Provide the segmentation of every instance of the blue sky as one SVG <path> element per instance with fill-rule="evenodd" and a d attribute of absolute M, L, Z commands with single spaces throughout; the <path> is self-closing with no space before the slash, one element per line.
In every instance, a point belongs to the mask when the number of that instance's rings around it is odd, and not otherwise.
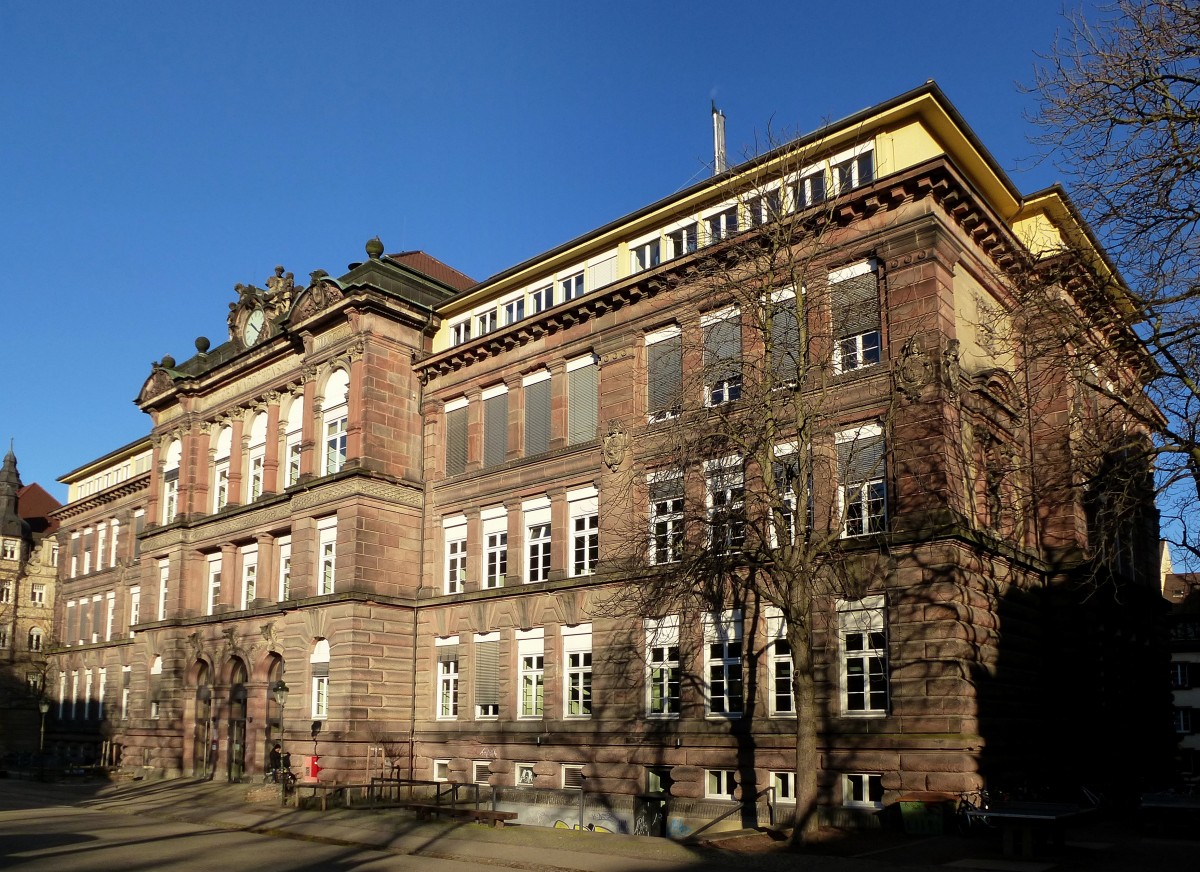
<path fill-rule="evenodd" d="M 235 283 L 263 284 L 280 263 L 303 281 L 318 267 L 337 275 L 377 233 L 389 252 L 420 248 L 479 280 L 706 176 L 711 158 L 710 99 L 724 109 L 730 160 L 746 155 L 769 129 L 801 134 L 935 78 L 1023 192 L 1055 182 L 1053 167 L 1034 161 L 1026 114 L 1034 104 L 1019 88 L 1064 23 L 1056 0 L 1010 0 L 1002 5 L 948 2 L 758 2 L 453 2 L 66 2 L 0 3 L 0 120 L 0 260 L 4 265 L 0 351 L 0 438 L 14 440 L 24 483 L 37 481 L 63 500 L 57 477 L 148 432 L 150 421 L 132 403 L 154 359 L 191 356 L 197 335 L 221 342 Z"/>

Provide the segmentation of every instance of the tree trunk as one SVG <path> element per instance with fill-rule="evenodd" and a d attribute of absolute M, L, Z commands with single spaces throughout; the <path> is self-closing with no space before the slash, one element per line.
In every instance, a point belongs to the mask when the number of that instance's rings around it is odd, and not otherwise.
<path fill-rule="evenodd" d="M 796 818 L 790 844 L 796 846 L 811 842 L 818 828 L 817 806 L 819 779 L 819 758 L 817 744 L 817 731 L 818 719 L 815 700 L 811 622 L 811 608 L 805 607 L 797 620 L 787 619 L 787 636 L 791 651 L 793 669 L 792 680 L 796 706 L 796 749 L 795 770 Z"/>

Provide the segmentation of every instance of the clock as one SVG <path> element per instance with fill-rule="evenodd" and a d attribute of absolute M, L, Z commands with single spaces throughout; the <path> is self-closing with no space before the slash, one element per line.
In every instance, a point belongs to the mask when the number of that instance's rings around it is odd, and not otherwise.
<path fill-rule="evenodd" d="M 256 343 L 263 334 L 265 322 L 265 315 L 263 310 L 259 308 L 255 308 L 249 313 L 243 326 L 242 337 L 245 345 L 250 346 Z"/>

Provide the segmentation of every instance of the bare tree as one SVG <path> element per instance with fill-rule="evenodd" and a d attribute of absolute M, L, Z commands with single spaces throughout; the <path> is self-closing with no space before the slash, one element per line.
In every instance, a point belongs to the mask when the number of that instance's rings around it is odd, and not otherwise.
<path fill-rule="evenodd" d="M 814 833 L 820 782 L 818 735 L 824 721 L 817 676 L 830 612 L 835 600 L 858 600 L 870 589 L 879 590 L 886 508 L 885 445 L 895 395 L 891 373 L 881 362 L 880 296 L 876 266 L 854 247 L 859 233 L 833 206 L 839 190 L 871 181 L 867 161 L 810 174 L 824 155 L 801 149 L 752 170 L 723 210 L 700 229 L 712 243 L 669 279 L 661 303 L 679 321 L 647 346 L 649 421 L 636 435 L 637 460 L 628 477 L 628 504 L 645 507 L 625 532 L 624 571 L 637 580 L 610 601 L 609 610 L 631 617 L 680 615 L 680 633 L 707 620 L 704 644 L 720 646 L 723 662 L 699 680 L 710 712 L 736 715 L 730 731 L 748 741 L 758 687 L 752 676 L 760 654 L 746 645 L 770 609 L 785 636 L 773 642 L 791 655 L 790 676 L 772 675 L 770 692 L 795 709 L 796 842 Z M 650 661 L 651 707 L 666 715 L 688 677 Z M 741 800 L 750 807 L 756 800 L 752 754 L 739 755 Z M 880 690 L 884 671 L 867 668 L 850 679 L 863 699 Z M 745 629 L 721 627 L 712 615 L 728 609 L 741 610 Z"/>
<path fill-rule="evenodd" d="M 1071 183 L 1073 196 L 1104 242 L 1125 280 L 1110 272 L 1105 296 L 1117 302 L 1123 318 L 1133 324 L 1154 362 L 1146 373 L 1148 404 L 1129 398 L 1106 373 L 1113 358 L 1089 361 L 1084 366 L 1094 374 L 1087 382 L 1105 402 L 1121 406 L 1155 435 L 1150 447 L 1158 472 L 1159 501 L 1168 538 L 1200 561 L 1200 531 L 1195 511 L 1200 497 L 1200 236 L 1196 235 L 1200 212 L 1200 4 L 1194 0 L 1117 0 L 1093 23 L 1077 13 L 1068 17 L 1069 30 L 1046 56 L 1033 84 L 1042 104 L 1034 120 L 1042 130 L 1038 138 Z M 1080 249 L 1089 247 L 1088 240 L 1065 240 Z"/>

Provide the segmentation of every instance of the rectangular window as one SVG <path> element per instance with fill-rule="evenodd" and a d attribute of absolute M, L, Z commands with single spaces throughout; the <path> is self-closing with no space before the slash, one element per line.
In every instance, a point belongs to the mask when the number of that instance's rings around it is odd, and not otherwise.
<path fill-rule="evenodd" d="M 695 222 L 666 235 L 668 249 L 667 258 L 677 258 L 696 251 L 698 247 L 698 226 Z"/>
<path fill-rule="evenodd" d="M 337 520 L 335 516 L 318 520 L 318 564 L 317 595 L 323 595 L 332 594 L 335 589 L 336 569 L 337 527 Z"/>
<path fill-rule="evenodd" d="M 777 187 L 747 200 L 746 206 L 752 226 L 760 226 L 777 220 L 784 215 L 783 188 Z"/>
<path fill-rule="evenodd" d="M 209 555 L 207 562 L 207 615 L 215 614 L 220 602 L 221 580 L 221 555 Z"/>
<path fill-rule="evenodd" d="M 593 575 L 598 564 L 599 544 L 598 519 L 598 495 L 594 486 L 567 493 L 571 530 L 571 576 Z"/>
<path fill-rule="evenodd" d="M 30 587 L 30 601 L 32 605 L 39 606 L 45 605 L 46 599 L 46 584 L 34 583 Z"/>
<path fill-rule="evenodd" d="M 1193 709 L 1189 707 L 1175 707 L 1173 710 L 1173 720 L 1175 732 L 1181 735 L 1186 735 L 1195 732 L 1194 726 Z"/>
<path fill-rule="evenodd" d="M 214 467 L 213 511 L 215 512 L 225 508 L 228 503 L 229 489 L 229 465 L 227 460 L 219 463 Z"/>
<path fill-rule="evenodd" d="M 467 462 L 467 441 L 468 411 L 467 400 L 463 398 L 446 404 L 445 411 L 446 439 L 445 452 L 446 476 L 453 476 L 461 474 L 465 471 Z"/>
<path fill-rule="evenodd" d="M 134 537 L 132 547 L 134 557 L 140 557 L 141 551 L 141 544 L 140 537 L 145 528 L 145 515 L 144 510 L 139 509 L 134 512 Z"/>
<path fill-rule="evenodd" d="M 91 528 L 86 528 L 83 534 L 83 546 L 84 550 L 83 557 L 83 574 L 89 574 L 92 570 L 92 556 L 93 532 Z"/>
<path fill-rule="evenodd" d="M 870 596 L 854 602 L 839 601 L 837 609 L 841 654 L 841 706 L 843 714 L 856 715 L 885 715 L 888 707 L 888 692 L 885 603 L 883 596 Z"/>
<path fill-rule="evenodd" d="M 317 720 L 325 720 L 328 716 L 329 688 L 329 676 L 325 675 L 314 675 L 312 682 L 311 698 L 312 706 L 312 717 Z"/>
<path fill-rule="evenodd" d="M 563 661 L 565 665 L 564 700 L 564 715 L 569 718 L 586 718 L 592 715 L 592 627 L 589 622 L 573 627 L 564 627 L 562 631 Z"/>
<path fill-rule="evenodd" d="M 548 580 L 551 566 L 551 555 L 552 535 L 549 499 L 527 501 L 523 506 L 526 537 L 527 572 L 525 583 L 543 582 Z"/>
<path fill-rule="evenodd" d="M 532 786 L 535 782 L 536 776 L 534 763 L 516 763 L 514 766 L 514 783 L 519 786 Z"/>
<path fill-rule="evenodd" d="M 789 288 L 773 292 L 765 303 L 770 321 L 768 333 L 770 346 L 768 352 L 770 363 L 770 374 L 773 388 L 798 384 L 804 373 L 805 360 L 800 327 L 799 307 L 795 289 Z"/>
<path fill-rule="evenodd" d="M 496 330 L 497 326 L 497 313 L 494 308 L 476 316 L 476 325 L 475 336 L 480 337 Z"/>
<path fill-rule="evenodd" d="M 835 372 L 844 373 L 879 364 L 881 356 L 880 312 L 878 278 L 873 262 L 866 261 L 831 272 L 828 277 L 831 313 L 834 335 L 834 351 L 833 364 Z"/>
<path fill-rule="evenodd" d="M 565 302 L 575 299 L 584 295 L 585 291 L 584 276 L 582 271 L 559 281 L 560 298 Z"/>
<path fill-rule="evenodd" d="M 12 596 L 12 584 L 10 580 L 6 580 L 0 583 L 0 604 L 6 604 L 10 603 Z"/>
<path fill-rule="evenodd" d="M 120 706 L 121 712 L 120 716 L 122 720 L 129 719 L 129 707 L 131 672 L 131 666 L 123 666 L 122 671 L 121 699 Z"/>
<path fill-rule="evenodd" d="M 683 369 L 682 364 L 682 337 L 680 328 L 676 325 L 646 335 L 647 403 L 647 417 L 650 422 L 658 421 L 678 415 L 681 410 Z"/>
<path fill-rule="evenodd" d="M 669 616 L 662 618 L 645 618 L 647 674 L 647 715 L 651 718 L 678 718 L 681 711 L 681 670 L 678 616 Z"/>
<path fill-rule="evenodd" d="M 291 579 L 291 536 L 280 537 L 277 543 L 278 568 L 277 591 L 278 601 L 282 602 L 291 599 L 290 583 Z"/>
<path fill-rule="evenodd" d="M 525 301 L 523 296 L 508 301 L 503 304 L 504 316 L 504 324 L 507 326 L 525 318 Z"/>
<path fill-rule="evenodd" d="M 566 362 L 568 405 L 568 444 L 576 444 L 595 439 L 598 434 L 598 365 L 595 357 L 589 354 Z"/>
<path fill-rule="evenodd" d="M 518 681 L 520 692 L 520 718 L 542 718 L 544 710 L 544 631 L 541 627 L 526 631 L 517 631 Z"/>
<path fill-rule="evenodd" d="M 882 808 L 883 800 L 882 775 L 876 774 L 855 773 L 845 775 L 843 783 L 843 804 L 847 806 Z"/>
<path fill-rule="evenodd" d="M 249 467 L 250 471 L 247 491 L 248 501 L 254 501 L 262 495 L 263 490 L 265 455 L 261 452 L 266 449 L 259 449 L 249 457 Z"/>
<path fill-rule="evenodd" d="M 463 344 L 470 340 L 471 336 L 471 327 L 469 317 L 450 326 L 451 345 L 458 345 Z"/>
<path fill-rule="evenodd" d="M 551 374 L 547 371 L 543 370 L 524 377 L 523 381 L 524 403 L 525 457 L 543 453 L 549 450 L 551 434 Z"/>
<path fill-rule="evenodd" d="M 887 497 L 885 479 L 885 444 L 881 428 L 877 425 L 863 425 L 852 430 L 843 431 L 837 434 L 839 489 L 840 506 L 843 522 L 843 535 L 849 537 L 883 532 L 886 525 Z"/>
<path fill-rule="evenodd" d="M 736 306 L 703 316 L 700 323 L 703 331 L 704 351 L 703 359 L 706 405 L 713 406 L 736 400 L 741 396 L 741 326 L 740 311 Z"/>
<path fill-rule="evenodd" d="M 467 566 L 467 526 L 465 517 L 460 515 L 443 520 L 445 555 L 445 580 L 444 589 L 446 594 L 462 593 L 465 589 Z"/>
<path fill-rule="evenodd" d="M 709 799 L 732 800 L 737 786 L 735 770 L 708 769 L 706 773 L 705 797 Z"/>
<path fill-rule="evenodd" d="M 441 782 L 448 782 L 450 774 L 450 761 L 446 759 L 433 760 L 433 768 L 432 772 L 434 781 Z"/>
<path fill-rule="evenodd" d="M 168 471 L 164 474 L 162 504 L 163 510 L 162 523 L 171 524 L 175 519 L 177 511 L 178 485 L 178 469 Z"/>
<path fill-rule="evenodd" d="M 444 639 L 440 638 L 435 640 L 437 659 L 437 718 L 443 720 L 452 720 L 458 717 L 459 682 L 458 636 L 452 636 Z"/>
<path fill-rule="evenodd" d="M 116 567 L 118 560 L 119 538 L 120 525 L 118 520 L 114 518 L 109 523 L 111 533 L 110 536 L 110 543 L 109 566 Z"/>
<path fill-rule="evenodd" d="M 158 609 L 157 620 L 161 621 L 166 619 L 167 615 L 167 604 L 169 592 L 169 559 L 159 559 L 158 564 L 159 590 L 158 593 Z"/>
<path fill-rule="evenodd" d="M 485 468 L 503 464 L 506 460 L 508 448 L 508 400 L 507 387 L 500 385 L 482 391 L 484 426 L 483 460 Z"/>
<path fill-rule="evenodd" d="M 740 717 L 743 711 L 742 618 L 741 610 L 733 610 L 717 615 L 706 615 L 704 624 L 708 709 L 708 715 L 728 717 Z"/>
<path fill-rule="evenodd" d="M 108 532 L 107 525 L 102 521 L 97 527 L 96 568 L 98 571 L 104 568 L 107 555 L 108 545 Z"/>
<path fill-rule="evenodd" d="M 1173 661 L 1170 665 L 1170 673 L 1171 685 L 1173 689 L 1188 689 L 1192 687 L 1192 663 L 1185 661 Z"/>
<path fill-rule="evenodd" d="M 770 679 L 770 712 L 772 716 L 795 717 L 796 709 L 793 691 L 793 664 L 790 645 L 786 636 L 786 622 L 776 607 L 768 607 L 767 612 L 767 637 L 769 646 L 767 656 Z"/>
<path fill-rule="evenodd" d="M 662 474 L 650 476 L 648 483 L 650 516 L 650 558 L 652 563 L 658 565 L 678 561 L 681 555 L 683 540 L 684 495 L 683 480 L 680 476 Z"/>
<path fill-rule="evenodd" d="M 775 446 L 773 469 L 776 496 L 773 508 L 778 514 L 770 532 L 773 545 L 796 543 L 798 534 L 797 523 L 802 523 L 802 530 L 811 530 L 814 523 L 814 511 L 812 491 L 812 478 L 808 451 L 799 452 L 795 441 Z M 798 519 L 798 507 L 806 513 Z"/>
<path fill-rule="evenodd" d="M 873 149 L 860 147 L 852 152 L 847 156 L 841 155 L 836 156 L 832 159 L 833 181 L 835 192 L 841 194 L 854 188 L 869 184 L 874 180 Z"/>
<path fill-rule="evenodd" d="M 656 238 L 630 247 L 631 266 L 630 273 L 635 273 L 653 268 L 659 265 L 661 261 L 661 242 Z"/>
<path fill-rule="evenodd" d="M 340 471 L 344 466 L 347 460 L 348 420 L 343 407 L 340 412 L 335 409 L 325 414 L 325 454 L 324 472 L 328 475 Z"/>
<path fill-rule="evenodd" d="M 550 308 L 554 305 L 553 285 L 547 285 L 530 293 L 530 301 L 532 313 L 536 314 L 544 311 Z"/>
<path fill-rule="evenodd" d="M 708 217 L 707 224 L 710 244 L 731 237 L 739 231 L 738 219 L 738 210 L 736 204 Z"/>
<path fill-rule="evenodd" d="M 744 475 L 741 458 L 731 457 L 705 463 L 711 549 L 716 554 L 726 554 L 739 551 L 744 544 L 745 534 L 744 493 Z"/>
<path fill-rule="evenodd" d="M 116 596 L 115 591 L 108 591 L 105 596 L 105 634 L 104 641 L 112 641 L 115 621 L 115 600 Z"/>
<path fill-rule="evenodd" d="M 825 174 L 823 168 L 803 172 L 800 178 L 790 186 L 790 190 L 793 207 L 796 211 L 804 210 L 824 201 L 826 196 Z"/>
<path fill-rule="evenodd" d="M 299 482 L 301 471 L 302 447 L 302 437 L 300 433 L 288 434 L 285 448 L 286 466 L 286 477 L 285 486 L 290 487 Z"/>
<path fill-rule="evenodd" d="M 240 609 L 249 609 L 257 596 L 257 583 L 258 551 L 257 546 L 248 546 L 241 549 L 242 579 Z"/>
<path fill-rule="evenodd" d="M 481 513 L 482 533 L 484 540 L 484 588 L 491 589 L 503 587 L 506 579 L 508 554 L 507 529 L 508 520 L 506 510 L 503 506 L 486 509 Z"/>
<path fill-rule="evenodd" d="M 500 637 L 498 632 L 474 634 L 474 678 L 475 716 L 477 720 L 496 719 L 499 715 L 500 691 Z"/>
<path fill-rule="evenodd" d="M 790 771 L 772 771 L 771 776 L 771 784 L 774 790 L 775 802 L 786 803 L 796 803 L 796 782 L 795 773 Z"/>

